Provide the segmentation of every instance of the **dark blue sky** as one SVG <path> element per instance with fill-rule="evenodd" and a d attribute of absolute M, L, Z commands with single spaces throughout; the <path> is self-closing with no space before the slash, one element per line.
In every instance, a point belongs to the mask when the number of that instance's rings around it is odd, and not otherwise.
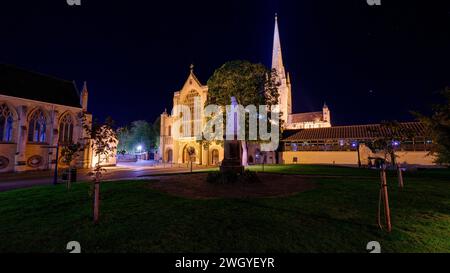
<path fill-rule="evenodd" d="M 382 6 L 368 6 L 365 0 L 328 1 L 324 0 L 294 1 L 259 0 L 223 1 L 130 1 L 82 0 L 81 7 L 69 7 L 64 0 L 40 1 L 14 0 L 0 5 L 0 62 L 8 63 L 71 80 L 76 80 L 80 89 L 83 80 L 87 80 L 90 93 L 89 110 L 101 120 L 110 114 L 120 126 L 137 119 L 154 120 L 164 109 L 172 106 L 173 92 L 181 88 L 188 74 L 190 64 L 194 62 L 196 75 L 204 84 L 217 67 L 229 60 L 244 59 L 270 65 L 274 18 L 275 11 L 279 14 L 280 33 L 286 69 L 292 74 L 294 112 L 303 112 L 320 110 L 325 100 L 331 109 L 333 125 L 370 123 L 388 119 L 412 120 L 409 110 L 425 111 L 438 97 L 434 93 L 450 84 L 450 9 L 448 3 L 433 1 L 393 1 L 381 0 Z"/>

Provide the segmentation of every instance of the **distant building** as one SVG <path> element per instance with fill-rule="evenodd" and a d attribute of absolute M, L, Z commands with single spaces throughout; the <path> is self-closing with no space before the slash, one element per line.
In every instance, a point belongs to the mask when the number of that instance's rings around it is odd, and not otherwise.
<path fill-rule="evenodd" d="M 85 83 L 81 95 L 73 82 L 64 80 L 0 63 L 0 173 L 7 172 L 18 172 L 36 170 L 42 170 L 54 168 L 56 159 L 56 149 L 52 148 L 58 145 L 63 146 L 75 142 L 86 143 L 86 134 L 82 125 L 82 116 L 86 114 L 86 119 L 89 124 L 93 117 L 87 112 L 88 100 L 88 91 Z M 80 155 L 77 162 L 78 167 L 85 168 L 92 166 L 92 149 L 87 144 L 85 149 Z"/>

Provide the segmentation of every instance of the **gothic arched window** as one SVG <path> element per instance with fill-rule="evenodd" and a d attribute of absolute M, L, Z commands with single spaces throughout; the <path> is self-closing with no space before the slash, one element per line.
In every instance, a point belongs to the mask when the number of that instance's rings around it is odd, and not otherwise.
<path fill-rule="evenodd" d="M 31 116 L 29 120 L 28 133 L 28 141 L 31 142 L 44 143 L 46 140 L 46 126 L 47 122 L 46 117 L 43 111 L 39 109 L 34 112 Z"/>
<path fill-rule="evenodd" d="M 12 142 L 13 122 L 13 117 L 12 113 L 6 104 L 0 104 L 0 142 Z"/>
<path fill-rule="evenodd" d="M 59 131 L 59 143 L 68 144 L 72 143 L 73 137 L 73 132 L 74 124 L 71 116 L 67 112 L 63 117 L 60 122 Z"/>
<path fill-rule="evenodd" d="M 198 125 L 197 132 L 201 132 L 201 113 L 202 109 L 201 102 L 201 98 L 199 94 L 196 90 L 191 90 L 187 95 L 184 101 L 184 105 L 190 108 L 190 120 L 188 120 L 188 117 L 183 118 L 183 123 L 187 125 L 186 128 L 190 126 L 191 131 L 189 135 L 188 131 L 183 132 L 185 137 L 189 137 L 194 136 L 195 131 L 196 133 L 195 126 Z M 197 99 L 198 104 L 196 105 L 195 103 Z"/>

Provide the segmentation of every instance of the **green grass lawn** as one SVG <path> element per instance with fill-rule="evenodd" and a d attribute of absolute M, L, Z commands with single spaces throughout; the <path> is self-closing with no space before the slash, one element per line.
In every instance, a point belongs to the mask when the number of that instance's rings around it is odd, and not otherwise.
<path fill-rule="evenodd" d="M 376 210 L 378 203 L 379 180 L 376 172 L 346 168 L 319 166 L 298 166 L 266 166 L 266 171 L 318 175 L 310 179 L 319 185 L 316 189 L 289 197 L 279 198 L 193 200 L 171 196 L 151 190 L 147 186 L 152 181 L 127 181 L 102 183 L 101 223 L 94 226 L 91 221 L 91 200 L 88 195 L 88 184 L 77 183 L 69 193 L 63 185 L 54 187 L 50 186 L 0 193 L 0 252 L 66 252 L 65 248 L 68 241 L 80 241 L 83 252 L 270 252 L 364 252 L 368 241 L 380 241 L 383 252 L 450 252 L 450 170 L 421 171 L 405 175 L 406 188 L 400 191 L 396 186 L 395 175 L 388 178 L 392 213 L 393 233 L 387 234 L 376 227 Z M 323 177 L 323 175 L 334 175 L 337 177 Z"/>

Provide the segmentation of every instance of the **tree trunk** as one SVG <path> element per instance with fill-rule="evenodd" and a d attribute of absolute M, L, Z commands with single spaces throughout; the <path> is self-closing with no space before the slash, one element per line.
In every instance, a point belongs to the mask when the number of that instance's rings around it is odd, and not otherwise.
<path fill-rule="evenodd" d="M 68 170 L 68 177 L 67 175 L 68 181 L 67 179 L 66 186 L 69 191 L 71 188 L 71 172 L 72 174 L 71 170 L 71 166 Z"/>
<path fill-rule="evenodd" d="M 404 185 L 403 178 L 403 173 L 400 165 L 397 166 L 398 176 L 399 188 L 403 189 Z"/>
<path fill-rule="evenodd" d="M 249 166 L 248 165 L 248 151 L 247 142 L 245 141 L 241 141 L 242 147 L 242 165 L 245 167 Z"/>
<path fill-rule="evenodd" d="M 94 209 L 93 213 L 94 221 L 95 224 L 98 223 L 99 215 L 100 190 L 100 182 L 96 180 L 94 186 Z"/>
<path fill-rule="evenodd" d="M 73 162 L 72 160 L 69 164 L 69 171 L 67 185 L 67 189 L 69 190 L 71 189 L 72 181 L 72 169 L 77 167 L 73 163 Z"/>
<path fill-rule="evenodd" d="M 388 194 L 387 184 L 386 173 L 385 169 L 382 169 L 381 173 L 382 187 L 382 198 L 384 207 L 386 224 L 386 229 L 389 234 L 392 230 L 391 219 Z"/>
<path fill-rule="evenodd" d="M 396 159 L 395 152 L 391 152 L 390 157 L 391 155 L 392 169 L 394 169 L 397 164 L 396 163 Z"/>

